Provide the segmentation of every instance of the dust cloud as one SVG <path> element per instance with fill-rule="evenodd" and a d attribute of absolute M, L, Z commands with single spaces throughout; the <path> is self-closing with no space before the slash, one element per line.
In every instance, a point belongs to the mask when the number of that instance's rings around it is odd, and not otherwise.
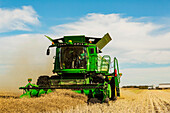
<path fill-rule="evenodd" d="M 18 92 L 19 90 L 18 88 L 22 86 L 24 86 L 28 83 L 27 79 L 30 78 L 34 79 L 33 80 L 32 83 L 36 83 L 36 81 L 40 75 L 52 75 L 53 63 L 54 62 L 53 57 L 55 52 L 54 49 L 50 52 L 53 53 L 49 56 L 46 55 L 46 50 L 50 44 L 51 44 L 49 40 L 47 39 L 42 35 L 38 35 L 34 37 L 29 35 L 25 35 L 27 36 L 13 37 L 16 39 L 11 41 L 9 39 L 8 43 L 10 43 L 12 45 L 10 50 L 6 48 L 2 50 L 4 51 L 1 52 L 8 51 L 12 51 L 11 54 L 6 54 L 7 56 L 4 62 L 9 62 L 7 63 L 11 66 L 10 67 L 5 69 L 6 73 L 2 76 L 0 76 L 0 90 L 12 91 Z"/>

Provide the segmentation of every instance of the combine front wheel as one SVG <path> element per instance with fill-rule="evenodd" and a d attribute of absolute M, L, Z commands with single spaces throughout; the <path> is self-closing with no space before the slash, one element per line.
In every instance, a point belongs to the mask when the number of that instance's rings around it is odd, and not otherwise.
<path fill-rule="evenodd" d="M 42 86 L 46 86 L 44 87 L 50 86 L 49 76 L 40 76 L 37 81 L 37 85 Z"/>
<path fill-rule="evenodd" d="M 100 103 L 103 102 L 97 98 L 91 98 L 89 99 L 88 100 L 88 104 L 93 103 L 91 104 Z"/>
<path fill-rule="evenodd" d="M 108 98 L 106 98 L 105 101 L 106 104 L 107 102 L 107 105 L 110 105 L 109 101 L 111 100 Z"/>

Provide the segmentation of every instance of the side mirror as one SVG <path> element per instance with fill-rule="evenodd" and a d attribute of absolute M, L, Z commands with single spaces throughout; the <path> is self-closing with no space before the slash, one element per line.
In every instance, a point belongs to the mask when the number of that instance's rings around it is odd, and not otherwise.
<path fill-rule="evenodd" d="M 50 55 L 50 49 L 48 47 L 46 54 L 46 55 Z"/>

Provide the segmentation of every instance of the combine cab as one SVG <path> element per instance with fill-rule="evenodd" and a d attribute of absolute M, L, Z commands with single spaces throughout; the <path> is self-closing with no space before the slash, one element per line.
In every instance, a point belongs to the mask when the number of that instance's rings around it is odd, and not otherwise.
<path fill-rule="evenodd" d="M 104 46 L 112 40 L 108 33 L 102 38 L 85 37 L 84 35 L 78 36 L 64 36 L 63 38 L 55 39 L 54 40 L 47 36 L 46 36 L 52 43 L 53 44 L 49 46 L 47 50 L 47 55 L 51 54 L 50 53 L 50 48 L 56 47 L 56 53 L 53 72 L 55 74 L 52 76 L 40 76 L 37 81 L 37 85 L 31 84 L 31 79 L 29 79 L 29 83 L 24 87 L 20 87 L 19 89 L 25 89 L 25 93 L 20 97 L 27 97 L 38 96 L 52 92 L 53 89 L 70 89 L 78 93 L 82 93 L 88 96 L 88 101 L 90 101 L 96 99 L 101 102 L 109 102 L 109 100 L 115 100 L 119 95 L 120 97 L 120 90 L 119 86 L 121 73 L 119 73 L 118 59 L 115 56 L 112 62 L 111 61 L 111 57 L 107 55 L 102 56 L 98 55 L 103 51 L 101 51 Z"/>

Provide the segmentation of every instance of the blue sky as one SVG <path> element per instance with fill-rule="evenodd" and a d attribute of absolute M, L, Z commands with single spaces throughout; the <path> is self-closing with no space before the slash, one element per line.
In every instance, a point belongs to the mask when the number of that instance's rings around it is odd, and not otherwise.
<path fill-rule="evenodd" d="M 46 31 L 49 27 L 50 26 L 57 25 L 61 24 L 75 21 L 89 13 L 97 13 L 108 14 L 115 13 L 122 14 L 122 16 L 127 17 L 131 16 L 135 18 L 144 17 L 154 17 L 150 20 L 158 22 L 159 18 L 166 17 L 170 17 L 170 12 L 169 14 L 170 6 L 169 8 L 170 2 L 167 0 L 117 0 L 106 0 L 108 1 L 100 0 L 92 0 L 94 1 L 88 0 L 50 0 L 50 2 L 46 0 L 21 0 L 4 0 L 0 0 L 0 7 L 3 8 L 10 8 L 8 9 L 20 8 L 23 6 L 32 6 L 39 16 L 39 20 L 40 20 L 42 24 L 41 28 L 33 29 L 35 30 L 31 32 L 42 32 Z M 19 32 L 15 32 L 13 33 L 17 33 Z"/>
<path fill-rule="evenodd" d="M 170 82 L 170 43 L 169 45 L 170 37 L 170 1 L 166 0 L 106 0 L 108 1 L 100 0 L 49 0 L 0 0 L 0 46 L 1 50 L 0 57 L 0 76 L 6 76 L 6 73 L 13 72 L 15 66 L 22 68 L 23 72 L 22 73 L 28 74 L 32 77 L 35 74 L 26 71 L 31 67 L 36 65 L 37 70 L 41 69 L 40 65 L 46 65 L 46 63 L 51 62 L 52 58 L 50 59 L 45 56 L 44 53 L 47 47 L 51 43 L 45 39 L 43 35 L 48 35 L 52 37 L 60 37 L 64 35 L 73 35 L 82 34 L 87 36 L 102 37 L 108 31 L 114 40 L 106 46 L 108 47 L 103 50 L 105 54 L 118 57 L 123 74 L 122 83 L 124 85 L 133 84 L 158 84 L 161 82 Z M 50 74 L 51 70 L 49 71 L 43 71 L 42 74 L 46 73 Z M 19 60 L 18 64 L 18 59 L 23 59 L 23 63 Z M 29 68 L 25 65 L 31 66 Z"/>

